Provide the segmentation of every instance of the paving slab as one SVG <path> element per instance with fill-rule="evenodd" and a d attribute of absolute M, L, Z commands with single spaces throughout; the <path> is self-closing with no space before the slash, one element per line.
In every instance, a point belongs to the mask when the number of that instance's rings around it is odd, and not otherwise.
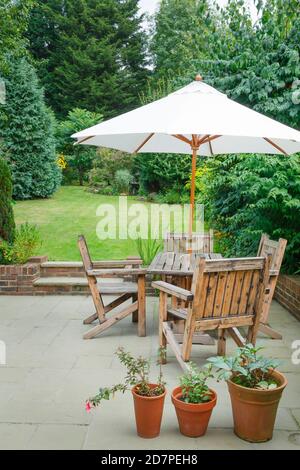
<path fill-rule="evenodd" d="M 82 320 L 94 311 L 92 300 L 89 296 L 24 296 L 20 297 L 4 296 L 0 299 L 0 340 L 5 340 L 7 348 L 7 364 L 0 367 L 0 449 L 171 449 L 195 450 L 214 449 L 300 449 L 298 435 L 300 431 L 300 365 L 291 363 L 292 341 L 300 338 L 300 323 L 275 301 L 272 305 L 270 321 L 272 326 L 283 334 L 283 340 L 277 341 L 260 334 L 257 343 L 265 347 L 265 354 L 275 356 L 282 362 L 281 369 L 289 379 L 279 407 L 273 440 L 262 444 L 250 444 L 236 437 L 232 428 L 231 404 L 226 384 L 212 379 L 210 386 L 216 390 L 218 398 L 206 436 L 196 439 L 186 438 L 179 433 L 176 416 L 170 397 L 171 390 L 177 385 L 181 370 L 172 352 L 168 349 L 168 363 L 163 367 L 168 393 L 166 399 L 161 434 L 157 439 L 145 440 L 136 436 L 133 407 L 131 392 L 116 396 L 112 402 L 106 402 L 88 415 L 84 407 L 86 399 L 97 392 L 100 386 L 112 385 L 124 378 L 125 370 L 114 354 L 119 345 L 134 354 L 141 354 L 151 358 L 153 379 L 157 377 L 160 368 L 156 365 L 158 345 L 157 337 L 158 319 L 158 297 L 147 298 L 147 338 L 137 337 L 137 325 L 133 323 L 131 317 L 126 318 L 97 338 L 83 341 L 82 336 L 91 326 L 82 324 Z M 199 365 L 204 365 L 208 357 L 216 354 L 216 346 L 198 346 L 193 347 L 191 359 Z M 227 354 L 233 353 L 236 345 L 228 339 Z"/>

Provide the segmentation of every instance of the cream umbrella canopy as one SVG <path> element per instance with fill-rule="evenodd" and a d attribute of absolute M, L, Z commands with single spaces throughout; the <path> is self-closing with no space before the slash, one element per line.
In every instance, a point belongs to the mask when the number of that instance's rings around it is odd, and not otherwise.
<path fill-rule="evenodd" d="M 197 156 L 212 156 L 216 154 L 247 153 L 281 154 L 286 156 L 300 151 L 300 132 L 250 109 L 230 99 L 225 95 L 202 81 L 201 75 L 197 75 L 195 80 L 188 85 L 163 98 L 76 133 L 72 135 L 77 144 L 105 147 L 121 150 L 130 153 L 171 153 L 192 154 L 192 171 L 190 201 L 191 205 L 189 227 L 190 235 L 192 230 L 195 195 L 195 177 Z"/>

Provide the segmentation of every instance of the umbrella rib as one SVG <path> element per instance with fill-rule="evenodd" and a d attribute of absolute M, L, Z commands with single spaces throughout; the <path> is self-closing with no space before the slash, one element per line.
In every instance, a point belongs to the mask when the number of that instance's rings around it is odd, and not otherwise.
<path fill-rule="evenodd" d="M 75 142 L 74 145 L 80 144 L 96 136 L 88 136 L 84 138 Z"/>
<path fill-rule="evenodd" d="M 133 153 L 137 153 L 149 140 L 153 137 L 155 133 L 150 133 L 142 143 L 135 149 Z"/>
<path fill-rule="evenodd" d="M 266 137 L 264 137 L 262 138 L 275 148 L 285 155 L 288 156 L 288 154 L 284 149 L 279 146 L 274 142 L 270 139 Z"/>
<path fill-rule="evenodd" d="M 211 142 L 211 141 L 223 136 L 219 135 L 213 135 L 211 136 L 206 137 L 204 140 L 202 140 L 201 144 L 203 144 Z"/>
<path fill-rule="evenodd" d="M 188 139 L 188 138 L 183 135 L 179 134 L 172 134 L 172 136 L 186 143 L 191 146 L 192 145 L 192 141 Z"/>
<path fill-rule="evenodd" d="M 200 139 L 198 138 L 197 142 L 198 146 L 199 146 L 204 143 L 205 143 L 206 139 L 208 139 L 210 135 L 208 134 L 206 135 L 205 135 L 201 138 Z"/>

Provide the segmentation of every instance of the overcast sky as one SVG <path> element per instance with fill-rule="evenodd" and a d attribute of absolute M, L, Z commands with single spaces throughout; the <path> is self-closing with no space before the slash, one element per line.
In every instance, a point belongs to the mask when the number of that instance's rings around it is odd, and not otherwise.
<path fill-rule="evenodd" d="M 154 13 L 155 10 L 159 2 L 159 0 L 140 0 L 140 6 L 142 10 L 142 11 L 147 12 L 151 14 Z M 248 0 L 248 2 L 250 6 L 253 18 L 257 17 L 256 16 L 256 11 L 253 0 Z M 226 4 L 228 0 L 217 0 L 221 7 L 222 6 Z"/>

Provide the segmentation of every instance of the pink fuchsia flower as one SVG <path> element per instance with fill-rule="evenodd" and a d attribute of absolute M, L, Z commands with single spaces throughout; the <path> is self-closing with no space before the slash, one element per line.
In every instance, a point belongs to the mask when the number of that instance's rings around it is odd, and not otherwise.
<path fill-rule="evenodd" d="M 91 411 L 92 407 L 91 403 L 88 401 L 87 400 L 85 407 L 86 411 L 89 412 Z"/>

